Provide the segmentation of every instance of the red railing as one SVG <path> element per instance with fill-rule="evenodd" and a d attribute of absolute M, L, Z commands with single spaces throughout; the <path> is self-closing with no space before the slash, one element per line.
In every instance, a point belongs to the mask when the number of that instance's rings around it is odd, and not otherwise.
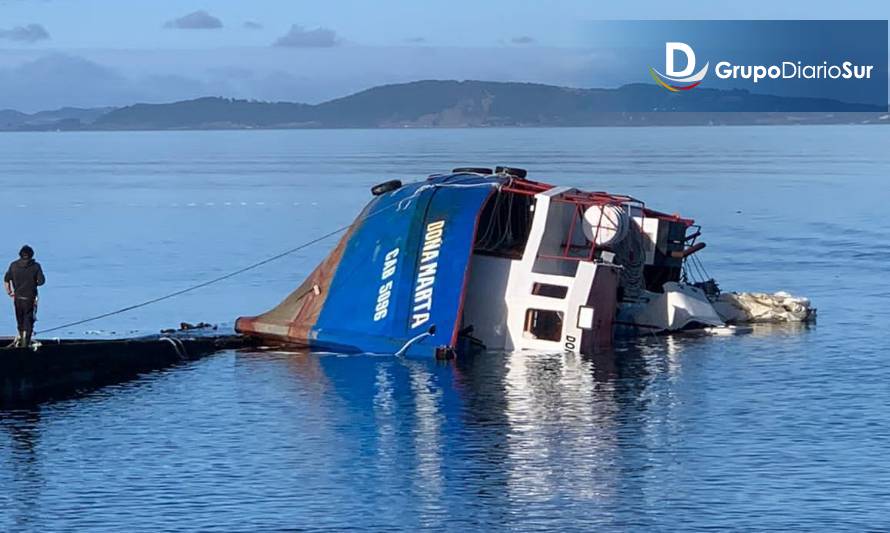
<path fill-rule="evenodd" d="M 561 247 L 563 252 L 559 255 L 543 254 L 539 253 L 536 257 L 545 259 L 579 261 L 592 261 L 597 250 L 595 241 L 580 248 L 587 248 L 587 255 L 574 255 L 570 253 L 580 247 L 572 245 L 572 240 L 578 220 L 583 218 L 584 211 L 589 207 L 610 205 L 623 206 L 630 204 L 636 204 L 644 217 L 655 218 L 683 223 L 688 227 L 694 225 L 694 220 L 681 217 L 679 214 L 668 214 L 646 208 L 645 203 L 631 196 L 615 194 L 602 191 L 587 192 L 574 190 L 552 197 L 550 202 L 575 204 L 575 210 L 565 243 Z M 504 192 L 533 196 L 554 188 L 553 185 L 523 179 L 515 178 L 500 189 Z M 594 237 L 598 236 L 602 228 L 602 219 L 605 211 L 601 211 L 599 220 L 595 230 Z M 643 232 L 643 228 L 638 225 L 638 231 Z"/>

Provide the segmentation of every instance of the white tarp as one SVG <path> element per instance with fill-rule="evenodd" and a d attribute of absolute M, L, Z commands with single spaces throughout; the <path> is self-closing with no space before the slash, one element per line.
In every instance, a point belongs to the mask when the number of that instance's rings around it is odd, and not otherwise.
<path fill-rule="evenodd" d="M 777 292 L 773 294 L 763 293 L 725 293 L 718 296 L 713 305 L 718 314 L 728 323 L 766 323 L 789 322 L 807 322 L 815 319 L 816 311 L 807 298 L 795 297 L 785 292 Z"/>

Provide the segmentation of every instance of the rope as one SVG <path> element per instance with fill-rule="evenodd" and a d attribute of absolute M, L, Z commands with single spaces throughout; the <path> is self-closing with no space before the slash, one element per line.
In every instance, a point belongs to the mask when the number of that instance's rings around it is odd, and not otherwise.
<path fill-rule="evenodd" d="M 169 337 L 165 336 L 160 338 L 161 340 L 169 342 L 173 347 L 176 354 L 180 360 L 185 360 L 186 358 L 185 346 L 180 339 L 176 339 Z"/>
<path fill-rule="evenodd" d="M 643 230 L 631 217 L 629 221 L 631 227 L 620 241 L 614 246 L 619 262 L 624 268 L 621 273 L 621 282 L 625 289 L 625 299 L 634 300 L 640 300 L 645 290 L 644 267 L 646 250 L 643 240 Z"/>
<path fill-rule="evenodd" d="M 502 183 L 496 182 L 483 182 L 470 184 L 462 183 L 443 183 L 425 184 L 420 186 L 408 197 L 401 200 L 398 204 L 398 210 L 400 211 L 406 209 L 414 199 L 418 198 L 423 192 L 429 189 L 446 188 L 467 188 L 492 187 L 500 189 Z"/>
<path fill-rule="evenodd" d="M 427 332 L 424 332 L 408 340 L 395 354 L 396 357 L 400 357 L 413 345 L 423 339 L 429 336 L 433 335 L 432 331 L 435 327 L 431 327 Z"/>
<path fill-rule="evenodd" d="M 364 217 L 360 217 L 354 222 L 329 232 L 321 236 L 275 255 L 229 273 L 195 285 L 158 297 L 112 311 L 35 332 L 37 334 L 44 334 L 80 325 L 127 312 L 144 307 L 188 293 L 220 282 L 237 276 L 283 258 L 349 229 L 355 223 L 366 220 L 383 212 L 398 204 L 394 202 Z"/>

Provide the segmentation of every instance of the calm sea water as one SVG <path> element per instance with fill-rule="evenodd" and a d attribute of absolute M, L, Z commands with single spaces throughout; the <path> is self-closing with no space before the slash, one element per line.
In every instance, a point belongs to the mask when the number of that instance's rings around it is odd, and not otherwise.
<path fill-rule="evenodd" d="M 890 529 L 890 369 L 888 347 L 890 252 L 890 128 L 870 126 L 806 127 L 383 131 L 308 131 L 3 134 L 0 138 L 0 251 L 11 260 L 24 241 L 35 247 L 49 279 L 41 298 L 40 327 L 46 328 L 147 299 L 226 273 L 350 222 L 380 180 L 417 178 L 456 166 L 506 164 L 528 168 L 533 179 L 631 194 L 659 209 L 693 217 L 704 226 L 704 265 L 726 290 L 785 290 L 810 297 L 820 310 L 817 326 L 760 328 L 750 335 L 713 338 L 654 338 L 621 344 L 596 358 L 494 353 L 451 364 L 380 357 L 231 351 L 33 410 L 0 412 L 0 531 L 363 529 L 522 530 L 837 530 Z M 235 316 L 266 310 L 295 287 L 332 244 L 327 242 L 236 279 L 132 313 L 61 332 L 64 336 L 146 334 L 185 320 L 231 324 Z M 0 330 L 14 331 L 11 312 L 0 313 Z"/>

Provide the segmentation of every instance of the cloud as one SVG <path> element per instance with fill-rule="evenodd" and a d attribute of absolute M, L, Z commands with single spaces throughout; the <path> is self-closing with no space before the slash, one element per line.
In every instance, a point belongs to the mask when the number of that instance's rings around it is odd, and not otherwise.
<path fill-rule="evenodd" d="M 262 24 L 254 21 L 245 21 L 242 26 L 246 29 L 256 30 L 264 28 Z"/>
<path fill-rule="evenodd" d="M 77 56 L 56 54 L 31 47 L 8 48 L 0 57 L 0 109 L 9 108 L 30 112 L 67 106 L 88 107 L 129 105 L 138 102 L 169 102 L 211 95 L 271 101 L 320 102 L 383 84 L 430 79 L 465 79 L 533 82 L 580 87 L 612 87 L 636 80 L 637 70 L 630 69 L 622 59 L 586 49 L 554 48 L 542 46 L 441 47 L 432 45 L 363 46 L 342 42 L 340 46 L 323 49 L 324 53 L 294 53 L 296 49 L 277 47 L 248 47 L 233 55 L 229 50 L 209 49 L 181 50 L 128 50 L 100 49 L 80 50 Z"/>
<path fill-rule="evenodd" d="M 41 24 L 29 24 L 25 26 L 19 26 L 9 29 L 0 29 L 0 38 L 14 41 L 31 43 L 43 40 L 48 40 L 50 36 L 46 29 Z"/>
<path fill-rule="evenodd" d="M 0 66 L 0 109 L 9 108 L 30 112 L 67 107 L 81 107 L 86 108 L 129 105 L 138 102 L 167 102 L 215 94 L 226 94 L 230 92 L 228 86 L 212 85 L 205 80 L 193 77 L 191 72 L 146 73 L 128 77 L 121 69 L 81 57 L 56 53 L 52 53 L 14 66 Z"/>
<path fill-rule="evenodd" d="M 50 54 L 12 68 L 0 68 L 0 85 L 3 89 L 0 99 L 0 106 L 18 108 L 26 111 L 71 106 L 95 107 L 107 105 L 107 102 L 115 100 L 115 96 L 130 97 L 135 96 L 125 89 L 126 81 L 114 70 L 82 58 L 59 54 Z"/>
<path fill-rule="evenodd" d="M 287 33 L 275 41 L 274 46 L 283 47 L 325 48 L 338 46 L 341 42 L 335 31 L 327 28 L 319 27 L 314 29 L 308 30 L 301 26 L 294 24 Z"/>
<path fill-rule="evenodd" d="M 528 44 L 532 44 L 536 42 L 536 39 L 530 36 L 526 35 L 514 37 L 511 40 L 512 43 L 522 45 Z"/>
<path fill-rule="evenodd" d="M 178 18 L 170 20 L 164 24 L 164 28 L 185 29 L 215 29 L 222 28 L 223 25 L 220 19 L 211 15 L 207 12 L 203 10 L 199 10 Z"/>
<path fill-rule="evenodd" d="M 407 43 L 418 44 L 424 43 L 426 42 L 426 38 L 422 37 L 414 37 L 405 39 L 406 44 Z"/>

